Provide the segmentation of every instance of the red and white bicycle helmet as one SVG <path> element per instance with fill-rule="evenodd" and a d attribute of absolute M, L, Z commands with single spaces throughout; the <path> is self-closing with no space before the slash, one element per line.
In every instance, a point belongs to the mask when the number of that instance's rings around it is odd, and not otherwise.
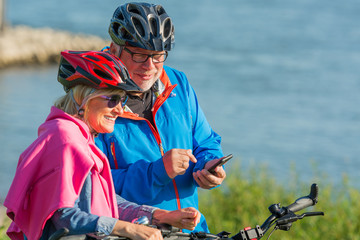
<path fill-rule="evenodd" d="M 135 92 L 143 91 L 131 79 L 127 70 L 123 63 L 117 58 L 105 52 L 97 51 L 72 51 L 66 50 L 61 52 L 61 57 L 58 74 L 58 81 L 63 85 L 66 92 L 68 92 L 73 86 L 81 84 L 89 86 L 96 89 L 112 88 Z"/>

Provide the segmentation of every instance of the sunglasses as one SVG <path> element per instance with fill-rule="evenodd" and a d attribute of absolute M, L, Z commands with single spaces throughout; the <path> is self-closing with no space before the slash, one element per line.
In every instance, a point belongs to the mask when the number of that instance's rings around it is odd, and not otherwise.
<path fill-rule="evenodd" d="M 113 108 L 116 107 L 121 101 L 121 106 L 124 107 L 128 99 L 128 96 L 112 95 L 111 96 L 101 95 L 102 96 L 97 96 L 99 97 L 107 100 L 108 102 L 108 106 L 109 108 Z"/>

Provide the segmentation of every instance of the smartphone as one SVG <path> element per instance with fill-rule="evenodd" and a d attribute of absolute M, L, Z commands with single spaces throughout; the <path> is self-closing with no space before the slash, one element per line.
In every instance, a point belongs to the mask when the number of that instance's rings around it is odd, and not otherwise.
<path fill-rule="evenodd" d="M 221 158 L 213 165 L 208 169 L 209 172 L 213 174 L 215 173 L 214 171 L 217 166 L 221 166 L 223 165 L 230 160 L 233 156 L 234 155 L 230 154 L 226 156 Z"/>

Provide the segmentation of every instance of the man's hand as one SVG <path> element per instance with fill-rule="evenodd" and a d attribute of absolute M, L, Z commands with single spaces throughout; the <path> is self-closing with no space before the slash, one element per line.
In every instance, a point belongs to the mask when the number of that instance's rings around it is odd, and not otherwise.
<path fill-rule="evenodd" d="M 215 187 L 221 184 L 226 177 L 226 173 L 223 167 L 219 167 L 219 166 L 215 168 L 215 173 L 211 174 L 207 169 L 215 163 L 218 159 L 214 159 L 206 163 L 204 169 L 198 171 L 193 173 L 193 176 L 195 180 L 201 188 L 208 189 Z"/>
<path fill-rule="evenodd" d="M 188 207 L 188 208 L 181 209 L 173 211 L 169 211 L 161 209 L 154 210 L 152 224 L 159 225 L 159 224 L 163 224 L 165 223 L 178 228 L 183 229 L 194 230 L 196 226 L 200 221 L 201 213 L 192 207 Z"/>
<path fill-rule="evenodd" d="M 163 160 L 166 172 L 171 179 L 175 178 L 178 175 L 183 175 L 186 171 L 189 166 L 189 161 L 196 163 L 197 161 L 191 150 L 181 149 L 171 149 L 171 150 L 165 153 L 163 157 Z"/>

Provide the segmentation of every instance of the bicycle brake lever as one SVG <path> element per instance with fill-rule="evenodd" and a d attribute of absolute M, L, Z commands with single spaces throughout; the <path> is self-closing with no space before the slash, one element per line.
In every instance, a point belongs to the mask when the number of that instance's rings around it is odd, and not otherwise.
<path fill-rule="evenodd" d="M 305 217 L 316 216 L 324 215 L 324 212 L 307 212 L 300 215 L 296 215 L 295 213 L 291 212 L 289 212 L 289 213 L 285 215 L 281 218 L 276 221 L 276 224 L 279 225 L 286 225 L 286 224 L 294 222 Z"/>
<path fill-rule="evenodd" d="M 306 212 L 298 216 L 300 220 L 301 219 L 305 217 L 318 216 L 324 216 L 324 212 Z"/>

